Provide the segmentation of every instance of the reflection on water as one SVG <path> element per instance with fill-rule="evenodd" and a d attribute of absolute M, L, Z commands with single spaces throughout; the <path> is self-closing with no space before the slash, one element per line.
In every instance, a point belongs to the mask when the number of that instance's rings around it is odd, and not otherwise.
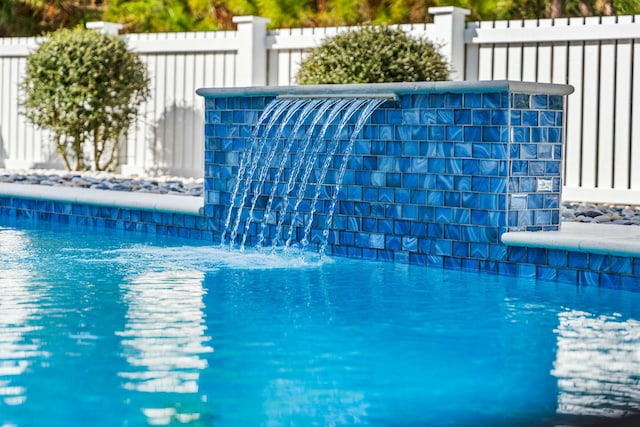
<path fill-rule="evenodd" d="M 201 371 L 207 367 L 207 361 L 202 356 L 214 350 L 206 344 L 209 340 L 204 322 L 203 301 L 204 290 L 202 284 L 204 274 L 198 270 L 147 271 L 127 279 L 121 287 L 127 307 L 125 330 L 117 333 L 122 339 L 122 353 L 128 363 L 127 370 L 120 372 L 119 376 L 124 379 L 123 387 L 128 390 L 144 393 L 177 393 L 183 395 L 179 399 L 167 401 L 173 406 L 159 407 L 146 407 L 142 410 L 151 425 L 166 425 L 176 421 L 186 423 L 198 420 L 201 414 L 195 410 L 199 403 L 206 401 L 206 396 L 199 394 L 199 380 Z M 192 405 L 186 405 L 190 400 L 188 394 L 192 395 Z"/>
<path fill-rule="evenodd" d="M 0 267 L 0 402 L 7 405 L 21 405 L 27 400 L 27 389 L 20 381 L 20 377 L 37 358 L 46 357 L 46 353 L 40 350 L 38 341 L 30 340 L 25 336 L 33 331 L 42 328 L 30 325 L 30 321 L 38 315 L 40 299 L 44 290 L 40 287 L 31 286 L 33 273 L 29 268 L 30 264 L 24 261 L 30 258 L 29 247 L 29 241 L 24 233 L 0 228 L 0 249 L 3 255 Z"/>
<path fill-rule="evenodd" d="M 631 319 L 625 321 L 613 316 L 597 315 L 573 310 L 560 313 L 557 334 L 557 357 L 552 374 L 558 378 L 558 412 L 562 414 L 619 417 L 632 412 L 640 412 L 640 321 Z"/>

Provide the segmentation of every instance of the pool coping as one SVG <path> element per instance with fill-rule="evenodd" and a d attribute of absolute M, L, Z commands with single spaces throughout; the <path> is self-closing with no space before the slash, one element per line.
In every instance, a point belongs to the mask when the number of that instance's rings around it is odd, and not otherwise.
<path fill-rule="evenodd" d="M 234 87 L 224 88 L 200 88 L 196 90 L 197 94 L 204 97 L 289 96 L 358 96 L 386 95 L 390 93 L 399 95 L 424 93 L 426 90 L 430 93 L 480 93 L 500 91 L 511 91 L 530 94 L 565 95 L 573 93 L 574 89 L 571 85 L 503 80 L 486 80 L 482 81 L 460 81 L 414 82 L 356 84 L 332 84 L 285 86 Z"/>
<path fill-rule="evenodd" d="M 201 215 L 204 207 L 204 197 L 184 195 L 160 194 L 92 189 L 77 187 L 63 187 L 29 184 L 0 183 L 0 195 L 4 196 L 51 201 L 56 201 L 101 206 L 148 210 L 195 215 Z"/>
<path fill-rule="evenodd" d="M 559 231 L 520 232 L 507 232 L 502 235 L 501 239 L 504 244 L 508 246 L 555 249 L 618 256 L 640 257 L 640 227 L 631 225 L 589 223 L 573 222 L 562 222 Z"/>

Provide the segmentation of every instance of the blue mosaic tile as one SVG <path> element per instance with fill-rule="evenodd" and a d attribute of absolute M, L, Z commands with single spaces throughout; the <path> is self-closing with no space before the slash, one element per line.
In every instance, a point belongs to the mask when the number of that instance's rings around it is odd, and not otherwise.
<path fill-rule="evenodd" d="M 427 265 L 433 267 L 437 267 L 442 268 L 444 264 L 443 263 L 443 258 L 442 256 L 434 255 L 428 255 L 427 258 Z"/>
<path fill-rule="evenodd" d="M 562 129 L 560 128 L 548 128 L 547 131 L 547 141 L 549 142 L 558 143 L 562 141 Z"/>
<path fill-rule="evenodd" d="M 473 110 L 472 113 L 472 123 L 475 125 L 489 125 L 491 122 L 491 111 L 489 110 Z"/>
<path fill-rule="evenodd" d="M 491 114 L 491 124 L 494 125 L 505 125 L 509 124 L 508 115 L 508 110 L 493 110 Z"/>
<path fill-rule="evenodd" d="M 445 126 L 433 125 L 435 126 L 428 126 L 428 132 L 427 130 L 428 138 L 428 139 L 433 141 L 444 140 L 445 138 Z"/>
<path fill-rule="evenodd" d="M 610 271 L 614 273 L 631 274 L 633 269 L 632 266 L 632 261 L 629 257 L 614 256 L 610 256 Z"/>
<path fill-rule="evenodd" d="M 467 109 L 455 109 L 453 113 L 454 117 L 453 119 L 453 123 L 459 125 L 468 125 L 472 123 L 471 112 L 473 110 Z"/>
<path fill-rule="evenodd" d="M 463 159 L 462 161 L 463 169 L 462 167 L 463 174 L 468 175 L 479 175 L 480 173 L 480 162 L 477 160 L 467 159 Z"/>
<path fill-rule="evenodd" d="M 600 273 L 586 270 L 579 270 L 578 273 L 578 283 L 581 285 L 595 286 L 599 286 L 599 274 Z"/>
<path fill-rule="evenodd" d="M 419 111 L 421 110 L 415 109 L 407 109 L 409 108 L 402 110 L 402 122 L 405 124 L 411 125 L 415 125 L 420 124 L 420 116 Z"/>
<path fill-rule="evenodd" d="M 535 109 L 546 109 L 548 108 L 549 96 L 547 95 L 534 95 L 531 97 L 532 103 L 532 108 Z"/>
<path fill-rule="evenodd" d="M 543 266 L 538 266 L 537 268 L 536 275 L 538 279 L 545 280 L 555 281 L 558 277 L 558 270 L 555 268 Z"/>
<path fill-rule="evenodd" d="M 588 268 L 588 254 L 583 252 L 568 252 L 568 266 L 574 268 L 583 270 Z"/>
<path fill-rule="evenodd" d="M 446 139 L 450 141 L 462 141 L 464 140 L 463 135 L 464 135 L 463 130 L 463 126 L 447 126 L 446 129 Z"/>
<path fill-rule="evenodd" d="M 517 266 L 518 276 L 526 278 L 536 278 L 537 276 L 537 269 L 535 265 L 527 264 L 520 264 Z"/>
<path fill-rule="evenodd" d="M 502 132 L 503 128 L 499 126 L 483 126 L 482 139 L 485 142 L 502 142 Z"/>
<path fill-rule="evenodd" d="M 473 151 L 473 158 L 478 159 L 487 159 L 491 157 L 491 148 L 493 144 L 483 143 L 475 143 L 477 144 L 473 144 L 472 153 Z"/>
<path fill-rule="evenodd" d="M 466 271 L 479 271 L 480 267 L 479 262 L 477 259 L 462 259 L 461 262 L 461 269 L 465 270 Z"/>
<path fill-rule="evenodd" d="M 541 142 L 548 142 L 548 128 L 532 128 L 531 131 L 531 141 L 534 142 L 540 143 Z"/>
<path fill-rule="evenodd" d="M 469 108 L 478 108 L 482 107 L 482 95 L 478 93 L 468 93 L 464 94 L 464 102 L 463 100 L 464 107 Z"/>
<path fill-rule="evenodd" d="M 463 140 L 467 142 L 478 142 L 482 141 L 482 127 L 480 126 L 464 126 L 463 128 L 464 132 L 464 136 Z"/>
<path fill-rule="evenodd" d="M 470 253 L 470 249 L 469 248 L 470 244 L 469 242 L 465 242 L 459 241 L 454 240 L 453 242 L 452 240 L 452 256 L 464 258 L 469 257 Z"/>
<path fill-rule="evenodd" d="M 421 123 L 429 125 L 434 124 L 436 123 L 437 117 L 436 110 L 434 109 L 422 109 L 420 115 L 421 113 Z"/>
<path fill-rule="evenodd" d="M 486 93 L 482 95 L 482 107 L 491 109 L 492 108 L 500 108 L 502 105 L 502 93 Z"/>
<path fill-rule="evenodd" d="M 605 288 L 618 289 L 622 289 L 622 280 L 620 274 L 600 273 L 600 286 Z"/>
<path fill-rule="evenodd" d="M 476 176 L 472 176 L 471 187 L 472 191 L 482 192 L 486 192 L 490 191 L 490 179 L 487 177 Z"/>
<path fill-rule="evenodd" d="M 436 112 L 436 122 L 437 124 L 446 125 L 450 125 L 454 123 L 453 116 L 453 110 L 449 109 L 438 109 Z"/>
<path fill-rule="evenodd" d="M 434 108 L 443 108 L 445 105 L 445 95 L 443 94 L 430 94 L 429 97 L 429 107 Z"/>
<path fill-rule="evenodd" d="M 527 94 L 517 94 L 517 93 L 512 95 L 513 99 L 513 101 L 512 108 L 517 109 L 530 109 L 531 107 L 531 95 Z"/>
<path fill-rule="evenodd" d="M 489 257 L 490 259 L 499 260 L 506 260 L 507 258 L 507 253 L 506 246 L 501 244 L 490 244 L 489 247 Z"/>
<path fill-rule="evenodd" d="M 469 251 L 471 257 L 481 259 L 485 259 L 489 257 L 489 251 L 488 244 L 484 243 L 471 242 L 469 245 L 470 250 Z"/>
<path fill-rule="evenodd" d="M 538 126 L 539 125 L 538 120 L 539 115 L 537 111 L 523 111 L 522 114 L 522 126 L 526 126 L 534 128 Z"/>

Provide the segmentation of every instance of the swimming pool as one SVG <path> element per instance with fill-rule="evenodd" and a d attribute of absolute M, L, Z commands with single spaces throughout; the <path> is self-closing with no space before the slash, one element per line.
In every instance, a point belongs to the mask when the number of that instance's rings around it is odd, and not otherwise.
<path fill-rule="evenodd" d="M 93 425 L 98 426 L 184 425 L 199 426 L 359 425 L 388 426 L 580 426 L 640 411 L 640 294 L 635 293 L 476 273 L 343 259 L 228 252 L 204 243 L 103 230 L 100 234 L 58 225 L 35 225 L 0 218 L 0 427 Z"/>

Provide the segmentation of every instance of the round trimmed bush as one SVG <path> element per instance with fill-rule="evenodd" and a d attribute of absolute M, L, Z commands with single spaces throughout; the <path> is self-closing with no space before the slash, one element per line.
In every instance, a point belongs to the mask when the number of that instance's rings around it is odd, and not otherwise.
<path fill-rule="evenodd" d="M 384 26 L 364 26 L 329 38 L 316 48 L 312 49 L 302 63 L 297 75 L 297 83 L 302 84 L 339 84 L 395 82 L 439 81 L 449 80 L 450 66 L 434 44 L 428 41 L 410 36 L 400 29 L 395 29 Z"/>
<path fill-rule="evenodd" d="M 79 28 L 73 30 L 63 29 L 51 34 L 27 59 L 25 78 L 21 86 L 26 98 L 22 104 L 24 114 L 33 124 L 50 131 L 57 151 L 68 169 L 81 170 L 87 169 L 102 170 L 114 170 L 118 165 L 120 144 L 126 131 L 136 119 L 139 107 L 149 97 L 149 81 L 146 68 L 136 53 L 129 50 L 124 40 L 117 36 Z"/>

